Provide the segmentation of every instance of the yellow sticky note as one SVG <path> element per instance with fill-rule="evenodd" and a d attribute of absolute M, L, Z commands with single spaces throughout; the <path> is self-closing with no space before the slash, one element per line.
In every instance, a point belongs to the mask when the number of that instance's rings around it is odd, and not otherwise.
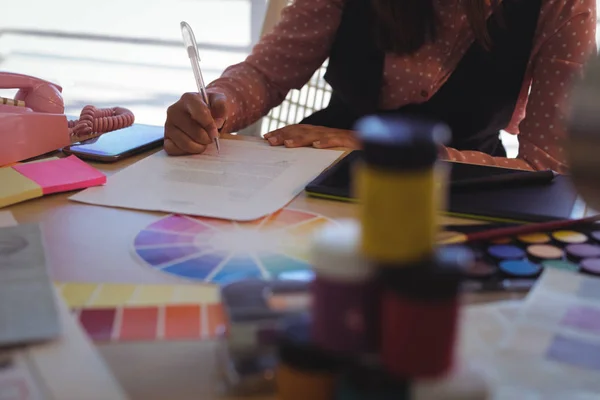
<path fill-rule="evenodd" d="M 0 208 L 27 200 L 43 196 L 43 192 L 41 187 L 33 181 L 22 175 L 11 167 L 0 168 L 0 182 L 3 182 L 0 186 Z"/>
<path fill-rule="evenodd" d="M 162 305 L 169 304 L 173 298 L 173 295 L 175 291 L 175 286 L 169 285 L 139 285 L 133 297 L 128 304 L 137 305 Z"/>
<path fill-rule="evenodd" d="M 88 305 L 94 307 L 114 307 L 126 305 L 132 297 L 136 288 L 136 285 L 120 284 L 102 284 L 95 295 L 93 297 Z"/>
<path fill-rule="evenodd" d="M 92 283 L 66 283 L 62 285 L 61 293 L 69 308 L 78 308 L 86 306 L 88 302 L 99 285 Z"/>
<path fill-rule="evenodd" d="M 174 302 L 180 304 L 205 304 L 218 303 L 220 300 L 220 293 L 217 286 L 209 285 L 178 285 L 174 298 Z"/>

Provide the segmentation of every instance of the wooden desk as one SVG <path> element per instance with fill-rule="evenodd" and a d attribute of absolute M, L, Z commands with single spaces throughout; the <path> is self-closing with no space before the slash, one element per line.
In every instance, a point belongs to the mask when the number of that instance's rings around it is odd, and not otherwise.
<path fill-rule="evenodd" d="M 67 200 L 72 193 L 63 193 L 49 196 L 8 207 L 19 223 L 35 222 L 41 225 L 46 244 L 48 265 L 53 279 L 59 281 L 92 280 L 96 282 L 107 282 L 107 276 L 115 276 L 114 271 L 118 271 L 119 282 L 130 283 L 188 283 L 173 276 L 164 274 L 142 265 L 134 258 L 131 248 L 133 239 L 139 230 L 165 214 L 88 205 Z M 115 375 L 132 399 L 206 400 L 214 398 L 215 384 L 213 372 L 215 368 L 215 343 L 211 341 L 185 341 L 181 342 L 148 342 L 99 344 L 99 349 Z M 356 205 L 308 198 L 301 194 L 291 203 L 290 207 L 315 212 L 336 219 L 356 216 Z M 149 153 L 114 164 L 92 164 L 108 175 L 117 172 L 149 154 Z M 465 296 L 465 301 L 469 303 L 521 297 L 518 295 L 497 294 L 491 295 Z M 474 223 L 472 222 L 448 217 L 444 223 Z"/>

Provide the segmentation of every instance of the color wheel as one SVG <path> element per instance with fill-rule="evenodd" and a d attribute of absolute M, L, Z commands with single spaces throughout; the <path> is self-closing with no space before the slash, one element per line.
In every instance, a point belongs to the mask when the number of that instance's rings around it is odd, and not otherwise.
<path fill-rule="evenodd" d="M 309 212 L 291 209 L 283 209 L 275 213 L 255 221 L 247 222 L 239 222 L 208 218 L 179 215 L 170 215 L 155 222 L 139 232 L 134 241 L 135 252 L 147 265 L 158 270 L 184 278 L 220 284 L 248 278 L 256 278 L 268 280 L 284 280 L 289 279 L 312 280 L 313 276 L 307 253 L 313 233 L 326 224 L 336 223 L 323 216 Z"/>

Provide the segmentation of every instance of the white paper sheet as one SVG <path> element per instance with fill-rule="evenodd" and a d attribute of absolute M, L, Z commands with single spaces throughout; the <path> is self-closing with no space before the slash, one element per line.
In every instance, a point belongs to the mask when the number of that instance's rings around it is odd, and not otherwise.
<path fill-rule="evenodd" d="M 0 351 L 0 400 L 44 400 L 52 397 L 50 394 L 45 392 L 42 384 L 35 379 L 35 370 L 29 362 L 26 351 Z"/>
<path fill-rule="evenodd" d="M 14 226 L 18 224 L 13 215 L 10 211 L 0 211 L 0 228 Z"/>
<path fill-rule="evenodd" d="M 459 347 L 461 362 L 467 362 L 481 372 L 489 384 L 492 391 L 491 400 L 590 400 L 600 398 L 600 279 L 577 273 L 547 268 L 522 304 L 509 307 L 497 305 L 467 307 L 463 314 Z"/>
<path fill-rule="evenodd" d="M 71 197 L 75 201 L 100 205 L 185 214 L 237 220 L 253 220 L 272 213 L 285 206 L 313 179 L 342 155 L 342 151 L 305 148 L 290 149 L 279 147 L 271 147 L 267 143 L 236 140 L 221 140 L 221 154 L 217 155 L 214 146 L 201 155 L 170 157 L 162 150 L 109 177 L 105 186 L 89 188 Z"/>
<path fill-rule="evenodd" d="M 504 365 L 499 375 L 503 381 L 511 383 L 512 392 L 526 388 L 540 398 L 551 400 L 574 399 L 600 399 L 600 279 L 582 274 L 554 269 L 546 269 L 537 284 L 529 294 L 518 317 L 515 321 L 514 329 L 506 342 L 496 354 L 498 365 Z M 502 398 L 510 398 L 510 392 L 506 390 L 506 395 Z"/>
<path fill-rule="evenodd" d="M 458 336 L 457 351 L 461 358 L 467 361 L 472 360 L 491 355 L 499 349 L 501 345 L 505 343 L 512 332 L 515 321 L 522 307 L 523 302 L 520 300 L 508 300 L 496 302 L 465 306 L 461 311 L 460 327 Z"/>

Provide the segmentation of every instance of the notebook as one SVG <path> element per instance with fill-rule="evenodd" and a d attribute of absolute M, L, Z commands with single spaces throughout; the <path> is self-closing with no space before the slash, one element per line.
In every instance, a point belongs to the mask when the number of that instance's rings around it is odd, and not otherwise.
<path fill-rule="evenodd" d="M 518 187 L 495 190 L 483 190 L 449 193 L 446 213 L 455 216 L 502 222 L 539 222 L 584 217 L 585 207 L 568 176 L 560 174 L 551 184 L 526 187 Z M 352 189 L 352 169 L 362 152 L 357 150 L 350 153 L 316 178 L 306 186 L 305 191 L 310 196 L 342 201 L 357 201 Z M 489 166 L 443 161 L 450 169 L 450 181 L 485 177 L 494 175 L 519 172 L 518 170 Z"/>

